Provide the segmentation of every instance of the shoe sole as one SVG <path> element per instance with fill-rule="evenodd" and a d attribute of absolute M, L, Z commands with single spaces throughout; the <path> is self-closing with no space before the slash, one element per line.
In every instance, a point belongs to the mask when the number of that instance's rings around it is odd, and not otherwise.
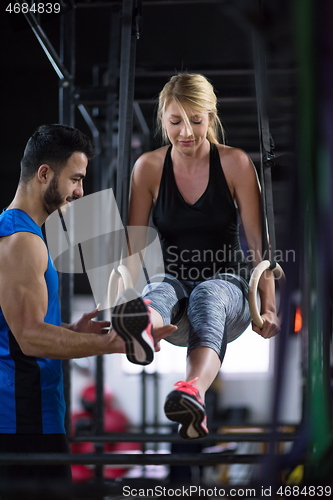
<path fill-rule="evenodd" d="M 118 304 L 114 307 L 112 314 L 112 326 L 119 336 L 124 340 L 125 344 L 126 355 L 129 361 L 135 364 L 146 365 L 152 362 L 154 358 L 154 345 L 153 340 L 145 330 L 149 322 L 149 314 L 148 309 L 141 296 L 133 298 L 133 289 L 130 296 L 127 292 L 127 296 L 132 299 L 124 303 Z M 120 300 L 126 299 L 126 292 L 123 294 Z"/>
<path fill-rule="evenodd" d="M 180 423 L 181 425 L 178 431 L 180 436 L 184 439 L 196 439 L 201 438 L 207 435 L 208 431 L 203 428 L 202 424 L 206 416 L 205 411 L 201 404 L 186 394 L 179 391 L 172 391 L 167 398 L 165 403 L 164 410 L 168 419 Z"/>

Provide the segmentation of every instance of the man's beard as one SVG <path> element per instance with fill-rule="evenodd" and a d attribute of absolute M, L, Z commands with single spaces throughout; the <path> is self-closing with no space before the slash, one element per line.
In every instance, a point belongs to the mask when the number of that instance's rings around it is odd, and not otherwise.
<path fill-rule="evenodd" d="M 58 177 L 54 176 L 51 181 L 44 195 L 44 207 L 45 209 L 49 215 L 56 210 L 61 206 L 64 204 L 64 200 L 61 196 L 58 189 Z"/>

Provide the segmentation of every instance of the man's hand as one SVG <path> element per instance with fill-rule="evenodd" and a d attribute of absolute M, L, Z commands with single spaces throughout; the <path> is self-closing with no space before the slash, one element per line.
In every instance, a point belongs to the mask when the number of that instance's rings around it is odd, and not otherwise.
<path fill-rule="evenodd" d="M 108 330 L 106 329 L 110 327 L 110 321 L 93 321 L 92 319 L 96 317 L 100 314 L 101 311 L 98 305 L 97 308 L 90 312 L 83 314 L 81 318 L 77 322 L 72 324 L 68 326 L 68 330 L 69 329 L 76 332 L 85 333 L 105 334 Z"/>
<path fill-rule="evenodd" d="M 160 346 L 160 341 L 168 336 L 172 333 L 178 329 L 175 325 L 170 324 L 162 327 L 156 328 L 155 327 L 153 331 L 155 342 L 155 350 L 156 352 L 160 351 L 161 347 Z"/>
<path fill-rule="evenodd" d="M 79 320 L 71 325 L 65 325 L 68 329 L 76 332 L 85 333 L 108 334 L 110 345 L 110 353 L 125 353 L 125 344 L 121 337 L 112 329 L 110 329 L 110 321 L 93 321 L 93 318 L 97 317 L 101 312 L 98 305 L 97 308 L 88 313 L 83 314 Z M 169 324 L 161 327 L 154 328 L 153 331 L 155 342 L 155 351 L 157 352 L 161 350 L 160 341 L 168 336 L 178 328 L 174 325 Z"/>
<path fill-rule="evenodd" d="M 160 345 L 160 341 L 165 338 L 177 329 L 177 327 L 170 324 L 159 328 L 154 329 L 155 348 L 155 352 L 159 352 L 161 348 Z M 110 343 L 112 343 L 112 353 L 125 353 L 125 344 L 121 337 L 112 329 L 111 329 L 108 335 L 110 335 Z"/>
<path fill-rule="evenodd" d="M 160 341 L 165 338 L 178 329 L 178 327 L 174 325 L 170 324 L 169 325 L 159 326 L 161 327 L 153 326 L 153 332 L 155 343 L 155 352 L 156 352 L 160 351 L 161 347 L 160 346 Z M 145 299 L 144 301 L 147 306 L 149 306 L 151 302 L 149 299 Z"/>

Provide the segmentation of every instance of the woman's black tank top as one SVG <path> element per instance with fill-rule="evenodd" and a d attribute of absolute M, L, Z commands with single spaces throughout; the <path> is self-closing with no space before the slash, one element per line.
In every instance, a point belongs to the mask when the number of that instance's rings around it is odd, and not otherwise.
<path fill-rule="evenodd" d="M 210 152 L 209 177 L 207 188 L 200 198 L 193 205 L 186 202 L 179 191 L 175 180 L 171 155 L 172 146 L 169 147 L 166 154 L 158 196 L 152 212 L 153 221 L 159 233 L 163 252 L 165 271 L 180 280 L 202 281 L 221 273 L 231 273 L 248 280 L 248 269 L 240 243 L 237 210 L 223 172 L 217 146 L 211 143 Z"/>

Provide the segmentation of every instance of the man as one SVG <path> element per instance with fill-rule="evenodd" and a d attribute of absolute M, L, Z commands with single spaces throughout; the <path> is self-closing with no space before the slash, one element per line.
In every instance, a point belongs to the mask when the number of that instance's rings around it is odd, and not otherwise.
<path fill-rule="evenodd" d="M 105 335 L 105 329 L 111 324 L 106 321 L 91 321 L 100 314 L 98 309 L 84 315 L 73 325 L 61 325 L 58 292 L 58 277 L 47 249 L 40 227 L 53 211 L 83 196 L 83 183 L 88 162 L 94 155 L 94 149 L 89 139 L 77 129 L 61 125 L 42 125 L 28 141 L 21 164 L 21 175 L 16 194 L 12 202 L 0 216 L 0 452 L 68 452 L 64 426 L 64 415 L 65 409 L 62 380 L 61 360 L 119 352 L 124 352 L 124 341 L 113 332 Z M 2 466 L 1 471 L 3 480 L 22 478 L 38 481 L 49 478 L 65 478 L 70 476 L 70 466 L 39 466 Z M 173 327 L 169 326 L 154 333 L 157 342 L 171 332 Z M 141 298 L 136 299 L 145 306 Z M 26 498 L 34 498 L 28 494 Z"/>

